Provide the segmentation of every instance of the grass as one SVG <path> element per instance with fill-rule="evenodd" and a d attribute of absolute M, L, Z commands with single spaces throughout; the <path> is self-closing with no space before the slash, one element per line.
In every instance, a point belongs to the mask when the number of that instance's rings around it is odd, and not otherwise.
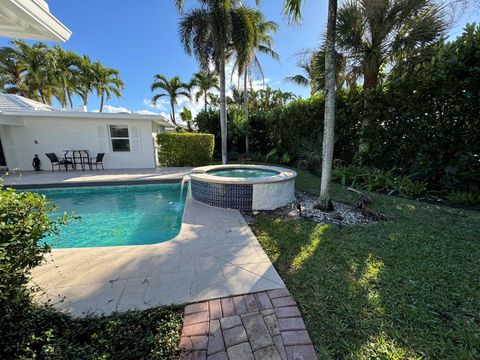
<path fill-rule="evenodd" d="M 319 357 L 325 359 L 480 359 L 480 213 L 419 202 L 391 196 L 369 193 L 374 201 L 373 208 L 394 217 L 391 221 L 364 226 L 337 228 L 330 225 L 321 225 L 303 220 L 282 219 L 267 215 L 258 215 L 253 228 L 259 240 L 300 306 Z M 321 183 L 319 178 L 305 171 L 298 170 L 296 185 L 299 190 L 317 194 Z M 356 197 L 338 184 L 333 185 L 334 200 L 353 202 Z"/>

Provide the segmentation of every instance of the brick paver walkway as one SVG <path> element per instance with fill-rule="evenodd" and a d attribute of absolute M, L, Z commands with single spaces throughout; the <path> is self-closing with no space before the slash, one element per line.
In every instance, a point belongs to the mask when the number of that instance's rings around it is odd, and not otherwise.
<path fill-rule="evenodd" d="M 316 360 L 317 357 L 299 310 L 295 302 L 286 288 L 273 290 L 191 304 L 185 307 L 184 324 L 180 345 L 182 350 L 179 360 L 312 360 Z"/>

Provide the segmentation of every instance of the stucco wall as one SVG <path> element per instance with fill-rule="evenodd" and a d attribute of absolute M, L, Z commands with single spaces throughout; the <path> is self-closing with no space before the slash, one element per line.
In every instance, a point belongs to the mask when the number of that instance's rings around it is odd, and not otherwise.
<path fill-rule="evenodd" d="M 99 152 L 105 152 L 104 165 L 106 169 L 140 168 L 152 168 L 156 166 L 152 133 L 152 122 L 143 120 L 103 119 L 79 118 L 73 119 L 63 118 L 23 117 L 23 126 L 10 126 L 4 125 L 0 126 L 0 132 L 8 167 L 12 169 L 32 170 L 31 162 L 34 154 L 39 154 L 42 169 L 51 170 L 50 162 L 44 153 L 53 152 L 63 156 L 63 150 L 70 149 L 85 149 L 90 151 L 91 156 L 95 156 Z M 129 127 L 130 144 L 131 152 L 112 152 L 108 125 L 125 125 Z"/>

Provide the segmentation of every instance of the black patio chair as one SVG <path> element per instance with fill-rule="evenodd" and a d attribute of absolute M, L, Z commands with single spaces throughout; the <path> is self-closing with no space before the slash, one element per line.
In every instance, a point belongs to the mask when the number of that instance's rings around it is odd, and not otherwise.
<path fill-rule="evenodd" d="M 54 171 L 54 166 L 58 166 L 59 172 L 61 166 L 64 166 L 66 171 L 68 171 L 68 167 L 69 165 L 73 167 L 71 168 L 74 169 L 74 165 L 72 161 L 68 159 L 59 159 L 55 153 L 46 153 L 47 158 L 50 160 L 52 168 L 52 171 Z"/>
<path fill-rule="evenodd" d="M 90 160 L 90 166 L 91 168 L 94 164 L 96 168 L 96 170 L 98 170 L 98 165 L 101 165 L 102 169 L 104 169 L 103 163 L 103 159 L 105 155 L 105 153 L 98 153 L 96 157 L 91 157 Z"/>

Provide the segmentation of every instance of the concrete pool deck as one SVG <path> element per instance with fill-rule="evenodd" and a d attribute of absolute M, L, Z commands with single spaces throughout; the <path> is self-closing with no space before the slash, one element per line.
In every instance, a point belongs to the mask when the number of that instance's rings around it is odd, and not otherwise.
<path fill-rule="evenodd" d="M 118 169 L 112 170 L 108 169 L 104 170 L 68 171 L 10 171 L 6 174 L 0 173 L 1 183 L 5 185 L 27 186 L 31 185 L 54 184 L 66 185 L 71 184 L 116 182 L 145 181 L 153 182 L 156 181 L 177 181 L 182 179 L 185 175 L 189 174 L 192 168 L 188 167 L 161 167 L 154 169 Z"/>
<path fill-rule="evenodd" d="M 32 271 L 32 284 L 41 288 L 37 295 L 37 301 L 53 303 L 56 308 L 76 316 L 83 316 L 91 313 L 102 314 L 133 309 L 143 309 L 160 305 L 189 303 L 286 287 L 239 211 L 217 208 L 202 204 L 187 198 L 181 231 L 173 240 L 151 245 L 62 249 L 54 249 L 47 256 L 45 263 Z M 63 182 L 72 183 L 97 181 L 101 182 L 132 181 L 142 183 L 140 179 L 179 180 L 190 170 L 185 168 L 165 168 L 154 171 L 111 171 L 107 174 L 100 172 L 68 172 L 42 173 L 45 177 L 29 173 L 14 181 L 18 185 L 37 185 Z M 11 175 L 4 181 L 13 184 Z"/>

